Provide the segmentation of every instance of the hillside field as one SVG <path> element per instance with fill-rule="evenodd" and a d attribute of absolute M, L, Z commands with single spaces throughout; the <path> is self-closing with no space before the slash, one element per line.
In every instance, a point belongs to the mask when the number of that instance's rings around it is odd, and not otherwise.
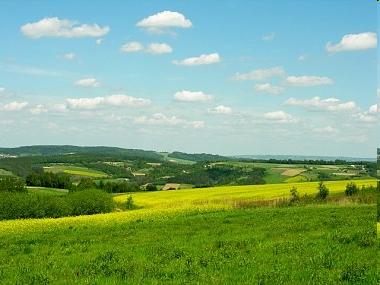
<path fill-rule="evenodd" d="M 210 208 L 178 212 L 170 210 L 152 211 L 140 210 L 102 215 L 74 217 L 70 218 L 0 222 L 0 274 L 3 284 L 142 284 L 157 284 L 167 282 L 174 284 L 194 283 L 209 284 L 376 284 L 376 254 L 375 206 L 363 205 L 340 206 L 317 205 L 306 207 L 242 209 L 219 210 Z"/>
<path fill-rule="evenodd" d="M 371 204 L 341 203 L 315 203 L 301 206 L 285 207 L 247 207 L 239 202 L 289 197 L 290 184 L 225 187 L 139 193 L 131 193 L 137 209 L 114 213 L 52 219 L 37 219 L 0 221 L 0 277 L 3 284 L 158 284 L 164 283 L 179 284 L 374 284 L 376 280 L 376 206 Z M 316 194 L 317 183 L 294 183 L 301 194 Z M 333 195 L 343 193 L 347 181 L 325 182 Z M 119 203 L 123 203 L 131 194 L 124 194 L 113 198 Z M 361 180 L 357 185 L 376 185 L 376 180 Z M 35 189 L 35 191 L 57 191 L 53 189 Z"/>
<path fill-rule="evenodd" d="M 189 208 L 200 205 L 234 205 L 237 203 L 243 203 L 251 201 L 269 200 L 283 198 L 288 198 L 292 187 L 296 187 L 298 191 L 301 195 L 305 194 L 314 195 L 317 193 L 318 182 L 306 182 L 302 183 L 270 184 L 260 185 L 228 186 L 193 189 L 186 189 L 175 191 L 171 190 L 167 191 L 128 193 L 115 196 L 116 202 L 124 202 L 130 196 L 132 196 L 136 206 L 146 208 Z M 349 181 L 326 181 L 325 184 L 329 189 L 331 194 L 343 193 L 346 186 Z M 376 187 L 376 180 L 356 180 L 354 181 L 357 186 L 372 186 Z"/>
<path fill-rule="evenodd" d="M 52 166 L 46 166 L 44 167 L 44 171 L 48 172 L 59 173 L 65 173 L 74 176 L 80 176 L 94 178 L 106 178 L 107 174 L 97 170 L 91 169 L 85 167 L 81 167 L 69 165 L 54 165 Z"/>

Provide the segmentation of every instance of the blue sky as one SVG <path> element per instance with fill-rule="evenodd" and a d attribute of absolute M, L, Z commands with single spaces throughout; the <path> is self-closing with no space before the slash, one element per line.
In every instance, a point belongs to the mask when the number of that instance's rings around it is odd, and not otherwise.
<path fill-rule="evenodd" d="M 123 1 L 28 1 L 0 1 L 0 112 L 0 146 L 12 146 L 38 144 L 106 145 L 167 151 L 207 152 L 225 154 L 279 154 L 373 156 L 379 141 L 379 129 L 376 91 L 377 87 L 377 3 L 372 1 L 228 1 Z"/>

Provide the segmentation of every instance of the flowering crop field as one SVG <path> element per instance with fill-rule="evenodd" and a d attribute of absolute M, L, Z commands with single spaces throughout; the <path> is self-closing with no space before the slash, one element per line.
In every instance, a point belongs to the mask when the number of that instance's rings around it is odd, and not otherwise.
<path fill-rule="evenodd" d="M 130 196 L 132 196 L 137 206 L 147 208 L 188 208 L 197 205 L 233 205 L 238 202 L 268 200 L 289 197 L 290 189 L 295 186 L 300 194 L 315 195 L 317 192 L 318 182 L 303 182 L 299 183 L 288 183 L 274 184 L 256 185 L 234 186 L 228 186 L 193 189 L 185 189 L 178 191 L 173 191 L 141 192 L 130 194 L 117 195 L 114 199 L 118 202 L 124 202 Z M 351 181 L 326 181 L 325 184 L 329 189 L 331 194 L 343 193 L 347 184 Z M 354 183 L 358 186 L 372 186 L 376 187 L 376 179 L 370 180 L 355 180 Z"/>

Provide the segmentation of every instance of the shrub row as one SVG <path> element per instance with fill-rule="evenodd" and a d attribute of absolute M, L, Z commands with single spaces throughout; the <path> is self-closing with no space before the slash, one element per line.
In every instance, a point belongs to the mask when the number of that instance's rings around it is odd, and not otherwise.
<path fill-rule="evenodd" d="M 114 208 L 114 202 L 111 195 L 99 190 L 87 190 L 78 192 L 70 193 L 64 196 L 54 196 L 35 193 L 16 193 L 4 192 L 0 193 L 0 220 L 11 219 L 34 218 L 55 218 L 67 216 L 86 215 L 111 212 Z"/>

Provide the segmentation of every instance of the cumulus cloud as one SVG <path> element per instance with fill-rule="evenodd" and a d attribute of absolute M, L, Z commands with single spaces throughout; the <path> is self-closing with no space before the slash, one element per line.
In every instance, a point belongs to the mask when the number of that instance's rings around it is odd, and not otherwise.
<path fill-rule="evenodd" d="M 276 86 L 272 85 L 269 83 L 265 83 L 263 84 L 256 84 L 254 87 L 254 89 L 258 92 L 266 93 L 268 94 L 277 95 L 281 93 L 284 89 L 284 88 L 280 86 Z"/>
<path fill-rule="evenodd" d="M 57 17 L 50 18 L 45 18 L 33 23 L 28 23 L 20 27 L 22 34 L 30 38 L 34 39 L 38 39 L 44 37 L 57 37 L 70 38 L 93 37 L 100 37 L 106 35 L 110 30 L 110 28 L 106 26 L 102 27 L 96 24 L 91 25 L 87 24 L 83 24 L 81 25 L 76 21 L 69 20 L 65 19 L 60 19 Z"/>
<path fill-rule="evenodd" d="M 81 87 L 90 87 L 95 88 L 100 87 L 101 83 L 94 78 L 84 78 L 75 82 L 74 85 Z"/>
<path fill-rule="evenodd" d="M 361 122 L 368 123 L 373 123 L 378 122 L 378 115 L 379 113 L 378 104 L 373 104 L 375 105 L 370 106 L 368 110 L 360 113 L 356 114 L 357 119 Z"/>
<path fill-rule="evenodd" d="M 67 106 L 66 104 L 58 103 L 59 104 L 55 104 L 50 107 L 49 106 L 49 110 L 51 110 L 55 112 L 62 113 L 66 112 L 68 111 Z"/>
<path fill-rule="evenodd" d="M 40 105 L 37 105 L 29 109 L 30 113 L 33 115 L 39 115 L 43 113 L 46 113 L 48 111 L 46 107 L 44 105 L 38 104 Z"/>
<path fill-rule="evenodd" d="M 95 45 L 101 45 L 103 43 L 103 39 L 101 38 L 97 39 L 96 39 L 95 43 L 97 44 Z"/>
<path fill-rule="evenodd" d="M 128 53 L 132 52 L 136 52 L 140 51 L 144 49 L 144 47 L 140 42 L 134 41 L 133 42 L 129 42 L 124 44 L 120 49 L 123 52 Z"/>
<path fill-rule="evenodd" d="M 177 65 L 191 66 L 204 65 L 215 64 L 221 62 L 221 58 L 218 53 L 213 53 L 211 54 L 203 54 L 197 57 L 192 57 L 181 60 L 176 60 L 172 62 Z"/>
<path fill-rule="evenodd" d="M 322 99 L 319 97 L 313 97 L 315 98 L 303 100 L 294 98 L 290 98 L 284 103 L 287 105 L 295 106 L 299 106 L 307 108 L 316 110 L 329 111 L 335 112 L 338 111 L 353 111 L 357 110 L 357 106 L 355 102 L 353 101 L 343 102 L 340 100 L 336 98 L 332 98 Z"/>
<path fill-rule="evenodd" d="M 335 44 L 328 42 L 326 45 L 326 50 L 331 53 L 349 51 L 353 51 L 371 49 L 377 47 L 377 34 L 373 32 L 363 32 L 365 33 L 354 34 L 350 34 L 344 35 L 339 43 Z"/>
<path fill-rule="evenodd" d="M 333 80 L 327 77 L 322 76 L 288 76 L 285 81 L 288 85 L 293 86 L 307 87 L 325 85 L 330 85 L 334 83 Z"/>
<path fill-rule="evenodd" d="M 210 111 L 208 112 L 212 114 L 216 114 L 227 115 L 232 114 L 232 108 L 227 106 L 221 105 L 216 106 L 215 108 L 207 110 Z"/>
<path fill-rule="evenodd" d="M 370 106 L 369 111 L 368 109 L 369 114 L 375 114 L 379 112 L 378 108 L 378 104 L 373 104 L 375 105 Z"/>
<path fill-rule="evenodd" d="M 149 117 L 147 116 L 143 116 L 137 117 L 133 120 L 137 124 L 152 125 L 173 126 L 179 126 L 196 128 L 200 128 L 204 127 L 204 122 L 202 121 L 188 121 L 184 119 L 180 118 L 176 116 L 168 116 L 164 114 L 160 113 L 156 113 Z"/>
<path fill-rule="evenodd" d="M 178 12 L 167 11 L 163 11 L 143 19 L 136 24 L 139 27 L 144 28 L 152 32 L 161 33 L 169 30 L 173 28 L 188 28 L 192 27 L 192 22 L 182 14 Z"/>
<path fill-rule="evenodd" d="M 172 49 L 168 44 L 164 43 L 150 43 L 146 49 L 146 52 L 153 54 L 160 54 L 171 53 L 172 51 Z"/>
<path fill-rule="evenodd" d="M 187 102 L 203 102 L 210 101 L 214 98 L 212 97 L 214 96 L 206 94 L 201 91 L 193 91 L 184 90 L 177 92 L 174 94 L 174 98 L 176 101 Z"/>
<path fill-rule="evenodd" d="M 264 80 L 274 77 L 279 77 L 284 75 L 285 73 L 282 67 L 277 66 L 277 67 L 268 68 L 266 69 L 262 69 L 252 70 L 251 72 L 245 73 L 237 73 L 232 77 L 234 78 L 231 79 L 240 81 L 247 80 L 261 81 Z"/>
<path fill-rule="evenodd" d="M 122 94 L 116 94 L 108 96 L 104 97 L 84 98 L 71 98 L 67 99 L 67 104 L 70 109 L 95 109 L 104 106 L 122 107 L 126 106 L 133 107 L 145 107 L 150 105 L 151 101 L 148 99 L 134 97 Z"/>
<path fill-rule="evenodd" d="M 71 53 L 67 53 L 63 55 L 63 58 L 67 60 L 74 60 L 76 57 L 75 53 L 69 52 Z"/>
<path fill-rule="evenodd" d="M 1 109 L 4 111 L 19 111 L 25 108 L 28 104 L 28 102 L 24 102 L 15 101 L 8 103 L 2 106 Z"/>
<path fill-rule="evenodd" d="M 275 111 L 273 112 L 268 112 L 264 114 L 264 118 L 270 121 L 272 121 L 278 123 L 293 123 L 299 121 L 291 115 L 283 111 Z"/>

